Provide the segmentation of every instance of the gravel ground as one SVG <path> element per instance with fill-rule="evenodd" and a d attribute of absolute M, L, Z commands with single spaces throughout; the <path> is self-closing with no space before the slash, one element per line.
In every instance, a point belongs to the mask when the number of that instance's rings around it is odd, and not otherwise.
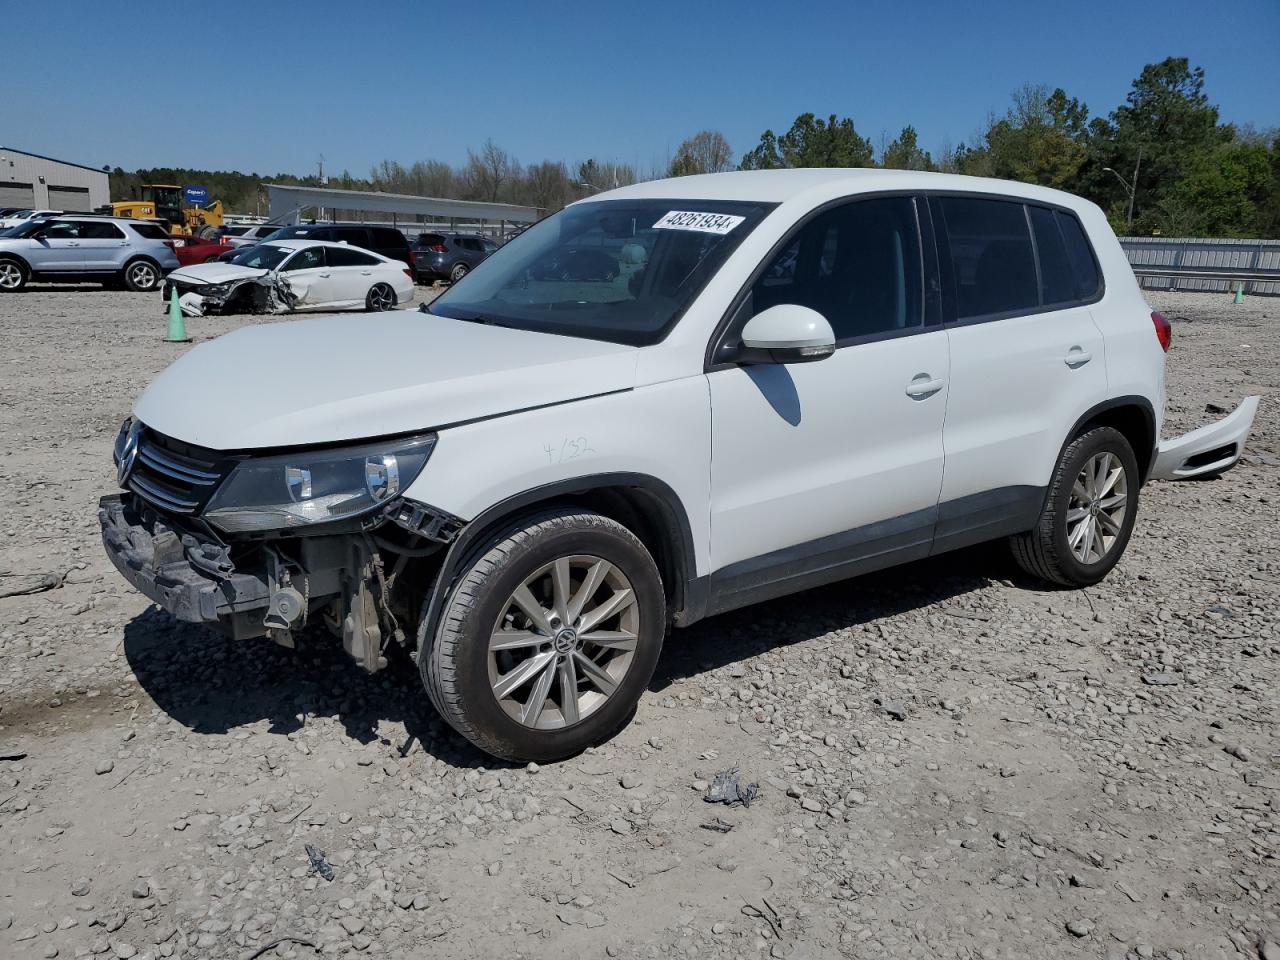
<path fill-rule="evenodd" d="M 450 733 L 427 704 L 411 668 L 366 677 L 320 638 L 295 654 L 259 640 L 238 644 L 170 620 L 122 582 L 97 543 L 96 498 L 113 490 L 109 446 L 136 393 L 186 347 L 161 342 L 165 323 L 156 297 L 91 289 L 33 289 L 0 302 L 0 740 L 0 957 L 237 958 L 369 953 L 393 957 L 637 957 L 1280 958 L 1280 706 L 1276 685 L 1280 655 L 1280 301 L 1193 294 L 1150 296 L 1174 321 L 1168 433 L 1191 429 L 1248 392 L 1264 394 L 1246 461 L 1219 481 L 1148 486 L 1128 555 L 1105 583 L 1080 593 L 1044 590 L 1020 576 L 999 546 L 975 549 L 712 619 L 672 637 L 634 723 L 608 746 L 544 769 L 496 765 Z M 708 805 L 701 792 L 715 771 L 734 766 L 760 793 L 749 808 Z M 189 320 L 197 338 L 213 337 L 251 319 Z M 4 598 L 32 573 L 51 575 L 57 588 Z M 306 844 L 324 854 L 332 880 L 310 870 Z"/>

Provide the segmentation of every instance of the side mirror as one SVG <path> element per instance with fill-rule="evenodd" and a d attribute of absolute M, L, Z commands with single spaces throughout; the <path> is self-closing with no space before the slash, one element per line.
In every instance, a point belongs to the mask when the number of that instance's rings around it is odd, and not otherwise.
<path fill-rule="evenodd" d="M 767 309 L 751 318 L 744 327 L 741 338 L 741 346 L 735 359 L 740 363 L 778 363 L 783 364 L 818 361 L 832 355 L 835 348 L 834 334 L 828 321 L 819 313 L 811 308 L 792 304 L 781 304 Z"/>

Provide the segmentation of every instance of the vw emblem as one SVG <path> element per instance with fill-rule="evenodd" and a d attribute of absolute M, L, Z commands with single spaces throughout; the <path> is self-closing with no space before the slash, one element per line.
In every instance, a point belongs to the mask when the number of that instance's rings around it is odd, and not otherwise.
<path fill-rule="evenodd" d="M 125 487 L 128 478 L 137 459 L 139 438 L 141 430 L 141 423 L 135 420 L 125 437 L 117 466 L 117 478 L 119 486 Z"/>

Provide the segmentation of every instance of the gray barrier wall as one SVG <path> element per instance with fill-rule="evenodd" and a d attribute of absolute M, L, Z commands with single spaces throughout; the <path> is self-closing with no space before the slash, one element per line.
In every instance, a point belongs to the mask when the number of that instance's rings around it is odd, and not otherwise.
<path fill-rule="evenodd" d="M 1234 291 L 1238 282 L 1243 282 L 1245 294 L 1280 294 L 1280 240 L 1137 237 L 1124 237 L 1119 240 L 1134 270 L 1147 267 L 1175 270 L 1196 270 L 1249 275 L 1272 273 L 1277 274 L 1277 280 L 1246 280 L 1157 277 L 1139 277 L 1140 285 L 1146 289 L 1222 292 Z"/>

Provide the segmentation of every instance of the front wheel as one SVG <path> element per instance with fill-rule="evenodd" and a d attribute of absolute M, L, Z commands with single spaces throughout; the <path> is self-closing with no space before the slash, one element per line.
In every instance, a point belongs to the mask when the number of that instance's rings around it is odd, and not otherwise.
<path fill-rule="evenodd" d="M 1044 580 L 1064 586 L 1083 587 L 1098 583 L 1118 562 L 1131 536 L 1138 505 L 1139 476 L 1135 455 L 1126 437 L 1114 428 L 1104 426 L 1090 429 L 1068 444 L 1060 457 L 1036 528 L 1010 539 L 1014 557 L 1025 571 Z"/>
<path fill-rule="evenodd" d="M 29 275 L 23 264 L 19 260 L 5 258 L 0 260 L 0 290 L 8 292 L 16 292 L 22 290 L 26 285 Z"/>
<path fill-rule="evenodd" d="M 380 283 L 371 288 L 366 299 L 366 309 L 375 312 L 380 312 L 393 309 L 396 304 L 396 296 L 393 290 L 388 285 Z"/>
<path fill-rule="evenodd" d="M 482 750 L 508 760 L 547 762 L 567 758 L 614 735 L 629 719 L 655 668 L 665 631 L 665 600 L 658 569 L 645 547 L 628 529 L 603 515 L 566 509 L 539 513 L 501 532 L 477 552 L 449 598 L 434 639 L 419 633 L 419 667 L 431 699 L 448 724 Z"/>
<path fill-rule="evenodd" d="M 469 270 L 468 266 L 464 263 L 457 263 L 452 269 L 450 273 L 450 278 L 451 282 L 456 283 L 462 279 L 467 274 Z"/>

